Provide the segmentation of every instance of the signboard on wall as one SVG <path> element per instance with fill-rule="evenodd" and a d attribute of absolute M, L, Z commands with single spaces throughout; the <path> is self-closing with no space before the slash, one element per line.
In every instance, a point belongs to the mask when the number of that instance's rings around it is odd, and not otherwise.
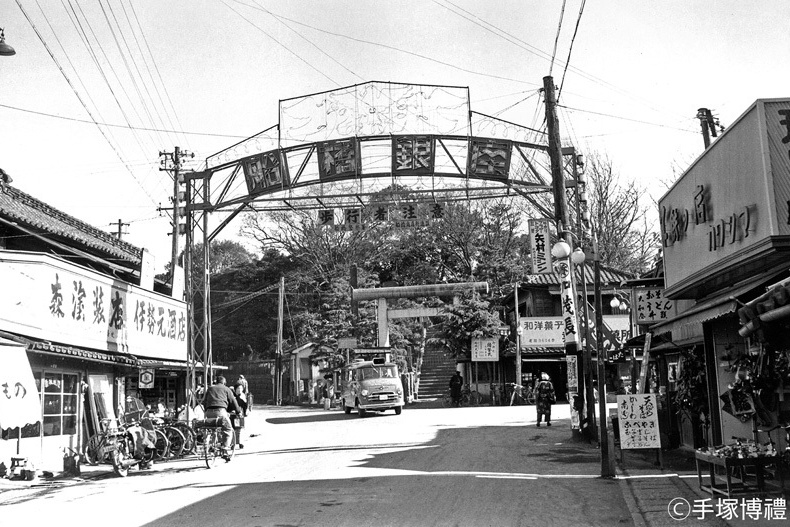
<path fill-rule="evenodd" d="M 650 324 L 663 321 L 676 316 L 676 309 L 674 301 L 664 296 L 664 288 L 657 288 L 640 288 L 633 290 L 636 297 L 636 305 L 635 312 L 637 324 Z"/>
<path fill-rule="evenodd" d="M 185 360 L 187 355 L 186 326 L 186 304 L 165 295 L 158 294 L 45 254 L 10 251 L 0 251 L 0 281 L 3 285 L 3 293 L 0 297 L 0 329 L 27 336 L 75 346 L 167 360 Z"/>
<path fill-rule="evenodd" d="M 142 369 L 139 373 L 139 380 L 138 387 L 141 389 L 150 389 L 154 387 L 155 374 L 153 369 Z"/>
<path fill-rule="evenodd" d="M 556 347 L 560 348 L 564 346 L 564 319 L 560 317 L 520 317 L 519 322 L 522 328 L 521 345 L 531 347 Z M 623 343 L 631 337 L 629 315 L 604 315 L 603 319 L 604 325 L 604 349 L 611 351 L 621 348 Z M 595 349 L 595 329 L 593 325 L 591 337 L 591 344 Z M 582 337 L 584 336 L 583 316 L 580 325 Z"/>
<path fill-rule="evenodd" d="M 619 430 L 621 449 L 635 449 L 660 448 L 660 438 L 656 394 L 634 394 L 630 395 L 617 395 L 617 413 L 619 421 Z"/>
<path fill-rule="evenodd" d="M 553 273 L 549 237 L 550 220 L 546 219 L 528 219 L 529 227 L 530 250 L 532 269 L 532 274 L 549 274 Z"/>
<path fill-rule="evenodd" d="M 474 362 L 496 362 L 499 358 L 499 338 L 471 338 L 471 360 Z"/>

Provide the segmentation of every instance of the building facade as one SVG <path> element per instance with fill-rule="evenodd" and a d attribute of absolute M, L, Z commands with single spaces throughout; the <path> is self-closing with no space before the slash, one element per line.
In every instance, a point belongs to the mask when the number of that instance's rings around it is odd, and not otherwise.
<path fill-rule="evenodd" d="M 701 373 L 705 386 L 695 386 L 706 396 L 679 410 L 699 423 L 697 434 L 686 434 L 682 442 L 695 446 L 702 444 L 717 445 L 731 442 L 732 437 L 754 438 L 764 442 L 768 436 L 758 430 L 769 428 L 778 419 L 787 418 L 790 401 L 783 387 L 781 358 L 790 345 L 778 314 L 761 325 L 761 316 L 779 306 L 775 300 L 764 306 L 766 289 L 781 287 L 790 272 L 790 99 L 766 99 L 756 101 L 698 158 L 659 201 L 666 297 L 677 302 L 678 315 L 650 327 L 651 334 L 661 340 L 653 349 L 676 350 L 676 376 L 684 384 L 692 371 Z M 669 383 L 668 375 L 659 382 Z"/>
<path fill-rule="evenodd" d="M 58 210 L 5 183 L 0 192 L 0 281 L 4 288 L 0 300 L 0 337 L 23 346 L 28 360 L 26 375 L 31 373 L 36 387 L 24 396 L 37 398 L 41 412 L 20 428 L 5 428 L 0 414 L 0 459 L 8 466 L 11 455 L 25 456 L 39 469 L 61 470 L 64 453 L 81 452 L 87 438 L 101 428 L 101 419 L 118 417 L 128 395 L 135 396 L 155 408 L 160 404 L 172 410 L 186 401 L 187 312 L 184 300 L 172 298 L 170 290 L 154 280 L 152 259 L 145 251 Z"/>

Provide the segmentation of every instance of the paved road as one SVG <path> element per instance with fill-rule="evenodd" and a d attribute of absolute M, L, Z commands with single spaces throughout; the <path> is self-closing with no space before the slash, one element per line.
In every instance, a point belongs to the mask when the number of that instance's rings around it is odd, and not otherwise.
<path fill-rule="evenodd" d="M 391 412 L 362 419 L 341 412 L 295 407 L 257 409 L 250 418 L 244 447 L 230 463 L 208 471 L 197 458 L 159 464 L 151 471 L 131 472 L 128 478 L 113 477 L 106 466 L 81 483 L 1 492 L 3 525 L 44 525 L 84 525 L 89 518 L 101 518 L 113 527 L 132 525 L 336 526 L 511 525 L 633 525 L 633 520 L 617 482 L 599 479 L 600 459 L 595 447 L 571 441 L 567 404 L 555 407 L 554 427 L 534 427 L 534 407 L 408 408 L 398 417 Z"/>

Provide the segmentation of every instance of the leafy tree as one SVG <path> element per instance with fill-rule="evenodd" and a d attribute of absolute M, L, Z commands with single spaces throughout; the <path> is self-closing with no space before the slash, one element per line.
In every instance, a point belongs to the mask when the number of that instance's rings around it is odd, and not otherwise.
<path fill-rule="evenodd" d="M 490 303 L 482 299 L 478 293 L 467 293 L 461 296 L 460 302 L 447 305 L 445 309 L 446 317 L 443 322 L 443 336 L 430 338 L 429 342 L 441 345 L 452 357 L 460 357 L 468 354 L 471 348 L 471 339 L 497 337 L 500 320 L 498 316 L 490 310 Z"/>

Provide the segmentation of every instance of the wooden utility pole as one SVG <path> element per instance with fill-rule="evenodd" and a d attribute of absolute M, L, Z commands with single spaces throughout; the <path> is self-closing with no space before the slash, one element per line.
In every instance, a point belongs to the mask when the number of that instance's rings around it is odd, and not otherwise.
<path fill-rule="evenodd" d="M 603 324 L 601 283 L 600 258 L 597 241 L 597 237 L 593 232 L 594 272 L 595 308 L 596 328 L 597 366 L 598 390 L 599 432 L 599 442 L 601 454 L 601 477 L 611 477 L 615 475 L 610 458 L 607 419 L 605 368 L 607 357 L 607 352 L 603 344 Z M 595 401 L 589 401 L 590 406 Z"/>
<path fill-rule="evenodd" d="M 516 341 L 516 363 L 515 367 L 516 375 L 515 384 L 522 385 L 522 364 L 521 341 L 521 334 L 522 330 L 520 325 L 519 314 L 519 299 L 518 292 L 520 281 L 516 281 L 514 289 L 515 315 Z"/>
<path fill-rule="evenodd" d="M 129 223 L 125 223 L 119 218 L 117 222 L 112 222 L 108 225 L 111 226 L 117 226 L 117 230 L 116 237 L 120 240 L 122 239 L 122 235 L 126 233 L 123 232 L 123 227 L 125 226 L 129 226 L 130 224 Z"/>
<path fill-rule="evenodd" d="M 279 291 L 277 342 L 274 385 L 275 387 L 275 403 L 278 407 L 282 405 L 282 357 L 283 351 L 282 347 L 283 341 L 283 328 L 284 306 L 284 277 L 281 277 Z"/>
<path fill-rule="evenodd" d="M 556 110 L 555 87 L 551 76 L 543 77 L 546 109 L 546 117 L 548 137 L 548 151 L 550 159 L 555 210 L 555 219 L 559 236 L 572 249 L 574 245 L 569 223 L 565 182 L 562 164 L 561 144 L 559 127 Z M 566 343 L 565 350 L 567 355 L 576 356 L 578 387 L 574 408 L 578 413 L 581 421 L 584 415 L 584 370 L 582 357 L 579 357 L 579 351 L 576 342 Z M 571 277 L 575 276 L 571 261 L 568 259 Z M 575 323 L 577 331 L 579 326 L 577 317 Z M 575 280 L 571 279 L 572 283 L 575 287 Z"/>

